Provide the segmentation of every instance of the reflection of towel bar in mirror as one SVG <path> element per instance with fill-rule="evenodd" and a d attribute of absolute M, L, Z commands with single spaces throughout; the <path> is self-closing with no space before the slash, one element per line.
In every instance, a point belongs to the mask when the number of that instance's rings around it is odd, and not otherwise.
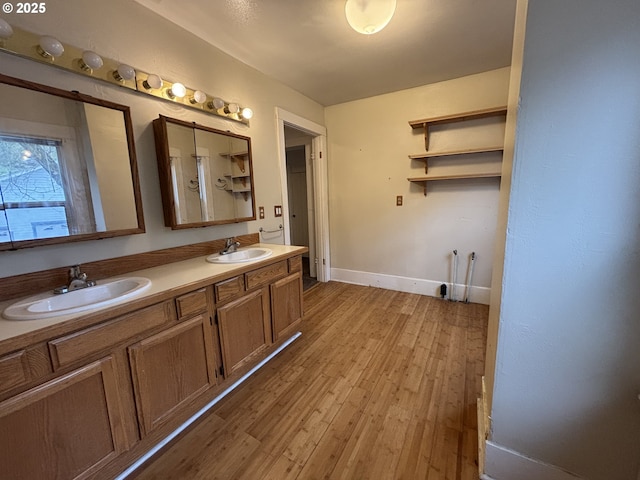
<path fill-rule="evenodd" d="M 181 120 L 161 116 L 153 122 L 165 220 L 165 224 L 173 229 L 181 229 L 255 220 L 255 201 L 250 138 L 244 136 Z M 195 189 L 191 183 L 195 177 L 199 188 Z"/>

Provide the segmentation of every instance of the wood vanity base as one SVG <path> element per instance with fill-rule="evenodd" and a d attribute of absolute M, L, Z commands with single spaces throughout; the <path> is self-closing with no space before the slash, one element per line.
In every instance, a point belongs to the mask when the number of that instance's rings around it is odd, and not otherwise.
<path fill-rule="evenodd" d="M 118 475 L 283 344 L 300 329 L 302 318 L 302 278 L 299 266 L 304 247 L 273 246 L 274 254 L 266 259 L 225 269 L 210 270 L 202 257 L 174 263 L 167 270 L 172 277 L 182 268 L 191 283 L 172 287 L 131 303 L 88 313 L 50 327 L 0 341 L 0 432 L 0 463 L 7 478 L 110 479 Z M 211 253 L 211 242 L 172 251 L 172 258 Z M 136 265 L 168 264 L 166 252 L 137 255 Z M 97 271 L 122 273 L 123 266 L 107 261 L 88 265 Z M 152 281 L 164 285 L 165 280 L 158 277 Z M 193 280 L 193 276 L 204 269 L 205 273 Z"/>

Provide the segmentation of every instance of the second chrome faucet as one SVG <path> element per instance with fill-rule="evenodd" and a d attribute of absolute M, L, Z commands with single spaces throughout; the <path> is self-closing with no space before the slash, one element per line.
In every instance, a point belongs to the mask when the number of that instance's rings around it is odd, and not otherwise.
<path fill-rule="evenodd" d="M 76 290 L 93 286 L 97 283 L 91 280 L 87 280 L 87 273 L 81 272 L 80 265 L 75 265 L 69 268 L 69 284 L 64 286 L 59 287 L 53 290 L 55 294 L 62 294 L 70 292 Z"/>
<path fill-rule="evenodd" d="M 220 255 L 224 255 L 235 252 L 240 245 L 240 242 L 236 241 L 235 242 L 233 237 L 225 239 L 225 247 L 219 253 Z"/>

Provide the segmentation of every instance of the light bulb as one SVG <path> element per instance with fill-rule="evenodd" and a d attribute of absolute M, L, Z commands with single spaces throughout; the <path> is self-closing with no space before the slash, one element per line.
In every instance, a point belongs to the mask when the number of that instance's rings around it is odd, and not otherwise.
<path fill-rule="evenodd" d="M 42 57 L 47 58 L 53 58 L 61 56 L 64 52 L 64 48 L 62 44 L 55 38 L 51 36 L 41 36 L 40 39 L 39 44 L 37 48 L 38 52 Z"/>
<path fill-rule="evenodd" d="M 135 69 L 129 65 L 125 64 L 121 64 L 116 68 L 118 69 L 113 72 L 113 76 L 116 80 L 121 81 L 133 80 L 135 77 Z"/>
<path fill-rule="evenodd" d="M 248 120 L 252 118 L 253 116 L 253 110 L 250 108 L 246 107 L 242 109 L 240 114 L 243 118 Z"/>
<path fill-rule="evenodd" d="M 239 107 L 238 104 L 234 103 L 229 103 L 225 108 L 225 113 L 230 114 L 234 114 L 238 112 L 239 111 Z"/>
<path fill-rule="evenodd" d="M 0 39 L 6 39 L 10 38 L 13 34 L 13 30 L 10 24 L 5 21 L 5 20 L 0 18 Z"/>
<path fill-rule="evenodd" d="M 225 102 L 221 99 L 219 98 L 215 98 L 210 102 L 208 103 L 208 107 L 213 110 L 219 110 L 225 106 Z"/>
<path fill-rule="evenodd" d="M 167 95 L 172 99 L 179 98 L 183 98 L 186 94 L 186 88 L 182 83 L 176 82 L 167 90 Z"/>
<path fill-rule="evenodd" d="M 359 33 L 366 34 L 373 34 L 385 28 L 390 21 L 394 14 L 396 6 L 396 0 L 347 0 L 345 6 L 345 15 L 350 26 Z"/>
<path fill-rule="evenodd" d="M 199 90 L 196 90 L 193 95 L 189 100 L 191 104 L 203 104 L 206 100 L 207 97 L 205 93 Z"/>
<path fill-rule="evenodd" d="M 153 89 L 159 89 L 162 87 L 163 83 L 161 77 L 155 74 L 150 74 L 147 78 L 147 79 L 143 81 L 143 84 L 144 88 L 148 90 Z"/>
<path fill-rule="evenodd" d="M 103 66 L 103 60 L 99 55 L 94 52 L 90 51 L 84 51 L 82 54 L 82 58 L 80 62 L 80 67 L 81 65 L 82 70 L 89 71 L 98 69 Z"/>

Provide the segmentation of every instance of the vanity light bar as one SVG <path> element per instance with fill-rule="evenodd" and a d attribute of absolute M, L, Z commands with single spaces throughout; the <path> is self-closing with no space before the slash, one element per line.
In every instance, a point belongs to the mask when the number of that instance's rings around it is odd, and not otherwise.
<path fill-rule="evenodd" d="M 41 36 L 9 25 L 6 21 L 0 19 L 0 37 L 0 51 L 48 64 L 79 74 L 87 76 L 144 94 L 149 95 L 206 113 L 249 125 L 253 112 L 250 108 L 241 106 L 236 103 L 228 102 L 199 90 L 190 89 L 181 83 L 168 81 L 153 73 L 144 72 L 124 63 L 103 57 L 93 51 L 85 50 L 69 45 L 64 45 L 55 38 L 48 35 Z M 52 49 L 48 46 L 61 47 Z"/>

